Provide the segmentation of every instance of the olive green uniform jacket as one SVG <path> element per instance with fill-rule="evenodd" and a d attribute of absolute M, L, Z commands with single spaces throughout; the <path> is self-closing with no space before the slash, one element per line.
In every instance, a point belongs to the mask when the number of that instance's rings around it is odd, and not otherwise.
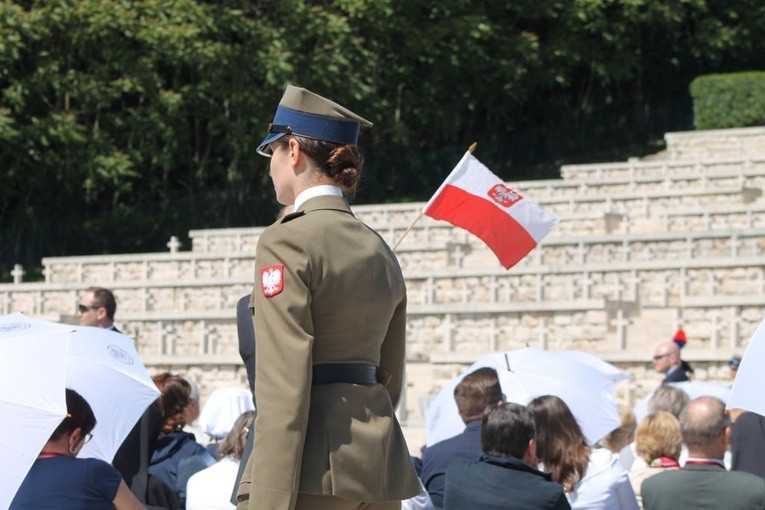
<path fill-rule="evenodd" d="M 408 499 L 422 491 L 394 411 L 402 390 L 405 361 L 406 291 L 403 276 L 394 254 L 380 236 L 354 217 L 345 199 L 334 196 L 321 196 L 308 199 L 299 209 L 266 229 L 259 240 L 256 258 L 256 280 L 252 298 L 256 335 L 256 398 L 258 409 L 253 450 L 239 491 L 239 509 L 293 509 L 298 493 L 332 495 L 353 501 L 376 502 Z M 386 384 L 368 386 L 345 383 L 312 386 L 312 365 L 339 362 L 360 362 L 378 365 L 390 377 Z"/>

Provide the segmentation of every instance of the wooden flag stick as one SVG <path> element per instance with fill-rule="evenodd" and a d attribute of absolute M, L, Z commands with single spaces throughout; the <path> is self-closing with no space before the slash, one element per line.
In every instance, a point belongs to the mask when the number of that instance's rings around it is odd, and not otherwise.
<path fill-rule="evenodd" d="M 423 215 L 422 210 L 401 236 L 392 248 L 394 252 L 406 236 L 420 219 Z M 477 142 L 473 142 L 468 148 L 468 152 L 472 154 L 477 146 Z"/>
<path fill-rule="evenodd" d="M 395 244 L 392 249 L 395 252 L 396 249 L 410 231 L 423 215 L 422 211 L 420 211 L 418 215 L 414 220 L 408 227 Z"/>

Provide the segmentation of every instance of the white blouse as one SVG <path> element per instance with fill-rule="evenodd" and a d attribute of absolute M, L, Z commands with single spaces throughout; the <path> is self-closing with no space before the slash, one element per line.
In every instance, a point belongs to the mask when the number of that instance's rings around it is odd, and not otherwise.
<path fill-rule="evenodd" d="M 603 448 L 592 450 L 585 477 L 577 483 L 572 492 L 566 494 L 572 509 L 573 510 L 638 510 L 639 506 L 626 471 L 621 464 L 618 457 L 608 450 Z"/>

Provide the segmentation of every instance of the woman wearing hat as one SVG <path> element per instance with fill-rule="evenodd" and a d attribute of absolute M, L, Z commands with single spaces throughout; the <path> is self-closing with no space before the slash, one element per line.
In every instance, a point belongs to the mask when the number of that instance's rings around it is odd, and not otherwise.
<path fill-rule="evenodd" d="M 396 257 L 380 236 L 354 217 L 344 196 L 356 189 L 363 160 L 356 144 L 360 127 L 372 124 L 343 107 L 302 88 L 288 86 L 258 152 L 270 158 L 270 173 L 279 203 L 294 206 L 294 211 L 264 230 L 257 247 L 255 283 L 251 300 L 257 341 L 255 390 L 258 409 L 253 450 L 238 494 L 238 509 L 399 509 L 401 500 L 416 496 L 421 490 L 394 410 L 402 390 L 406 320 L 406 287 Z"/>

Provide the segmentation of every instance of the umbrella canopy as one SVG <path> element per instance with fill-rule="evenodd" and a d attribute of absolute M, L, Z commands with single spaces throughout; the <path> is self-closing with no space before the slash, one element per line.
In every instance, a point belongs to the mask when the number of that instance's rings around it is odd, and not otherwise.
<path fill-rule="evenodd" d="M 718 382 L 693 380 L 687 381 L 671 383 L 666 383 L 666 385 L 676 387 L 685 391 L 691 400 L 703 396 L 712 396 L 718 398 L 727 403 L 730 392 L 730 387 L 724 384 Z M 642 399 L 633 409 L 638 424 L 648 413 L 648 404 L 655 391 Z"/>
<path fill-rule="evenodd" d="M 765 372 L 762 368 L 765 361 L 765 319 L 758 327 L 750 341 L 742 358 L 733 383 L 727 405 L 728 409 L 741 408 L 765 416 L 765 399 L 763 399 L 763 388 L 765 388 Z"/>
<path fill-rule="evenodd" d="M 552 352 L 534 348 L 487 354 L 479 359 L 442 389 L 431 402 L 426 411 L 427 444 L 431 445 L 458 434 L 464 430 L 464 424 L 459 416 L 453 394 L 455 387 L 467 374 L 481 367 L 491 367 L 497 370 L 501 387 L 507 401 L 525 405 L 534 398 L 545 395 L 555 395 L 565 401 L 572 411 L 589 442 L 593 444 L 620 425 L 617 408 L 613 396 L 614 382 L 630 377 L 615 367 L 589 354 L 575 351 Z"/>
<path fill-rule="evenodd" d="M 98 458 L 110 463 L 121 443 L 149 405 L 158 397 L 159 393 L 134 348 L 132 339 L 125 335 L 101 328 L 69 326 L 30 318 L 18 313 L 0 316 L 0 358 L 3 367 L 0 386 L 15 399 L 10 402 L 34 402 L 38 399 L 49 400 L 57 413 L 56 418 L 36 412 L 29 421 L 39 420 L 39 437 L 24 443 L 25 454 L 18 458 L 31 455 L 32 462 L 17 462 L 13 454 L 15 446 L 0 443 L 4 467 L 21 474 L 20 483 L 42 447 L 65 414 L 65 388 L 70 388 L 81 394 L 92 408 L 97 420 L 92 440 L 83 447 L 78 456 Z M 0 416 L 6 424 L 17 419 L 11 407 L 0 407 Z M 26 429 L 20 434 L 11 438 L 17 441 L 28 434 Z M 52 428 L 41 424 L 56 421 Z M 18 487 L 17 483 L 12 489 L 11 498 Z"/>
<path fill-rule="evenodd" d="M 62 361 L 67 353 L 71 333 L 54 331 L 43 335 L 26 335 L 0 339 L 0 416 L 4 431 L 0 436 L 0 454 L 3 460 L 0 464 L 0 508 L 8 508 L 15 493 L 47 440 L 67 414 L 64 390 L 66 371 Z M 25 328 L 14 328 L 5 324 L 0 329 L 0 336 L 14 330 L 18 334 L 23 332 Z M 47 356 L 39 356 L 44 351 Z"/>

